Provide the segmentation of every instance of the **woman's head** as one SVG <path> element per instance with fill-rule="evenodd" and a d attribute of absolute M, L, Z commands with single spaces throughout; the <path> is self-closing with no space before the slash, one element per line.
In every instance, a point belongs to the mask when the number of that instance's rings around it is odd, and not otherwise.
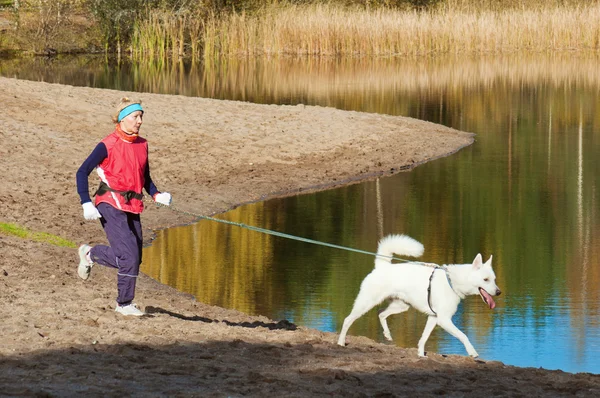
<path fill-rule="evenodd" d="M 141 106 L 141 100 L 132 100 L 126 97 L 121 99 L 112 117 L 113 122 L 118 124 L 123 132 L 130 136 L 137 136 L 143 120 L 143 114 L 144 112 Z"/>

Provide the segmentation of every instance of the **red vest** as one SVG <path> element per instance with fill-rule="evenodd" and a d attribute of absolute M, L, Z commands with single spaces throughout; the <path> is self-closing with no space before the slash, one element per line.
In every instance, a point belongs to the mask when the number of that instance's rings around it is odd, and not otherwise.
<path fill-rule="evenodd" d="M 134 191 L 141 194 L 145 183 L 145 175 L 148 159 L 148 148 L 146 139 L 139 137 L 131 144 L 121 139 L 115 131 L 101 141 L 106 145 L 107 157 L 98 165 L 97 170 L 101 180 L 111 188 L 118 191 Z M 108 192 L 104 194 L 96 196 L 95 201 L 96 206 L 100 203 L 107 203 L 120 210 L 138 214 L 142 213 L 144 206 L 143 201 L 133 198 L 127 203 L 121 194 L 114 192 Z"/>

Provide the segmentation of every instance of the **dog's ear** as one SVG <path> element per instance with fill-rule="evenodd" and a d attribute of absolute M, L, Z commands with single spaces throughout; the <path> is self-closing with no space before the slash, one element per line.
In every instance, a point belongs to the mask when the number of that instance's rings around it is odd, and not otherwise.
<path fill-rule="evenodd" d="M 480 268 L 482 265 L 482 257 L 480 253 L 478 253 L 473 262 L 473 267 L 476 269 Z"/>
<path fill-rule="evenodd" d="M 491 254 L 489 258 L 486 262 L 485 265 L 490 265 L 491 267 L 492 261 L 493 256 Z"/>

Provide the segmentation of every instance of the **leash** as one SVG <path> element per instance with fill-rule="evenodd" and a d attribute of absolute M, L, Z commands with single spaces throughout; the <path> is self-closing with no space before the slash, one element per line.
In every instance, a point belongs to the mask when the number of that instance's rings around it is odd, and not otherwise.
<path fill-rule="evenodd" d="M 409 262 L 433 268 L 432 272 L 429 278 L 429 282 L 427 290 L 427 297 L 428 305 L 432 313 L 436 316 L 438 315 L 433 309 L 431 303 L 431 286 L 433 277 L 436 270 L 440 269 L 444 270 L 446 274 L 446 278 L 451 289 L 455 292 L 448 274 L 447 266 L 398 258 L 393 256 L 387 256 L 367 251 L 324 242 L 279 232 L 242 223 L 219 219 L 212 217 L 199 214 L 180 209 L 172 205 L 166 205 L 155 202 L 146 202 L 153 203 L 159 207 L 167 208 L 172 211 L 197 218 L 235 226 L 257 232 L 304 242 L 363 254 L 371 255 L 382 258 L 387 258 L 403 262 Z"/>
<path fill-rule="evenodd" d="M 173 204 L 169 205 L 165 205 L 145 199 L 146 202 L 155 204 L 159 207 L 163 207 L 177 213 L 183 214 L 197 218 L 235 226 L 253 231 L 280 237 L 318 245 L 344 250 L 364 254 L 371 255 L 382 258 L 387 258 L 403 262 L 410 262 L 431 267 L 439 267 L 439 265 L 431 263 L 427 263 L 399 258 L 392 256 L 387 256 L 363 250 L 338 245 L 297 236 L 284 233 L 241 223 L 220 219 L 191 212 L 177 208 Z"/>
<path fill-rule="evenodd" d="M 386 256 L 372 252 L 353 248 L 301 237 L 284 233 L 237 222 L 224 220 L 184 210 L 179 209 L 172 204 L 167 206 L 160 203 L 152 202 L 148 202 L 154 204 L 159 207 L 164 207 L 174 212 L 179 213 L 198 218 L 247 229 L 251 231 L 260 232 L 266 234 L 313 244 L 330 247 L 343 250 L 384 258 L 405 262 L 415 263 L 427 267 L 432 267 L 431 276 L 429 276 L 429 284 L 427 287 L 427 303 L 433 315 L 438 316 L 431 305 L 431 282 L 435 273 L 438 269 L 443 269 L 446 273 L 446 279 L 453 292 L 458 295 L 454 289 L 448 273 L 448 268 L 444 265 L 440 265 L 433 263 L 427 263 L 419 261 L 408 260 L 392 256 Z"/>

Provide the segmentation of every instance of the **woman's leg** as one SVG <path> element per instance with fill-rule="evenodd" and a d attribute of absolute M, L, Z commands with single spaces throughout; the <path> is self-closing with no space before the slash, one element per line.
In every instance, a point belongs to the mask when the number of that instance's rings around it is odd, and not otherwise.
<path fill-rule="evenodd" d="M 123 306 L 131 303 L 135 294 L 135 287 L 141 261 L 142 234 L 139 215 L 121 211 L 105 203 L 101 203 L 97 207 L 102 216 L 101 221 L 110 245 L 98 245 L 93 247 L 90 252 L 91 259 L 94 263 L 118 269 L 118 279 L 117 283 L 118 291 L 117 303 Z"/>
<path fill-rule="evenodd" d="M 136 253 L 132 257 L 132 261 L 119 261 L 118 276 L 117 287 L 118 285 L 118 294 L 117 303 L 122 306 L 130 304 L 134 300 L 136 284 L 141 262 L 142 250 L 142 232 L 139 214 L 127 213 L 128 221 L 128 226 L 131 233 L 131 238 L 128 242 L 128 250 Z"/>

